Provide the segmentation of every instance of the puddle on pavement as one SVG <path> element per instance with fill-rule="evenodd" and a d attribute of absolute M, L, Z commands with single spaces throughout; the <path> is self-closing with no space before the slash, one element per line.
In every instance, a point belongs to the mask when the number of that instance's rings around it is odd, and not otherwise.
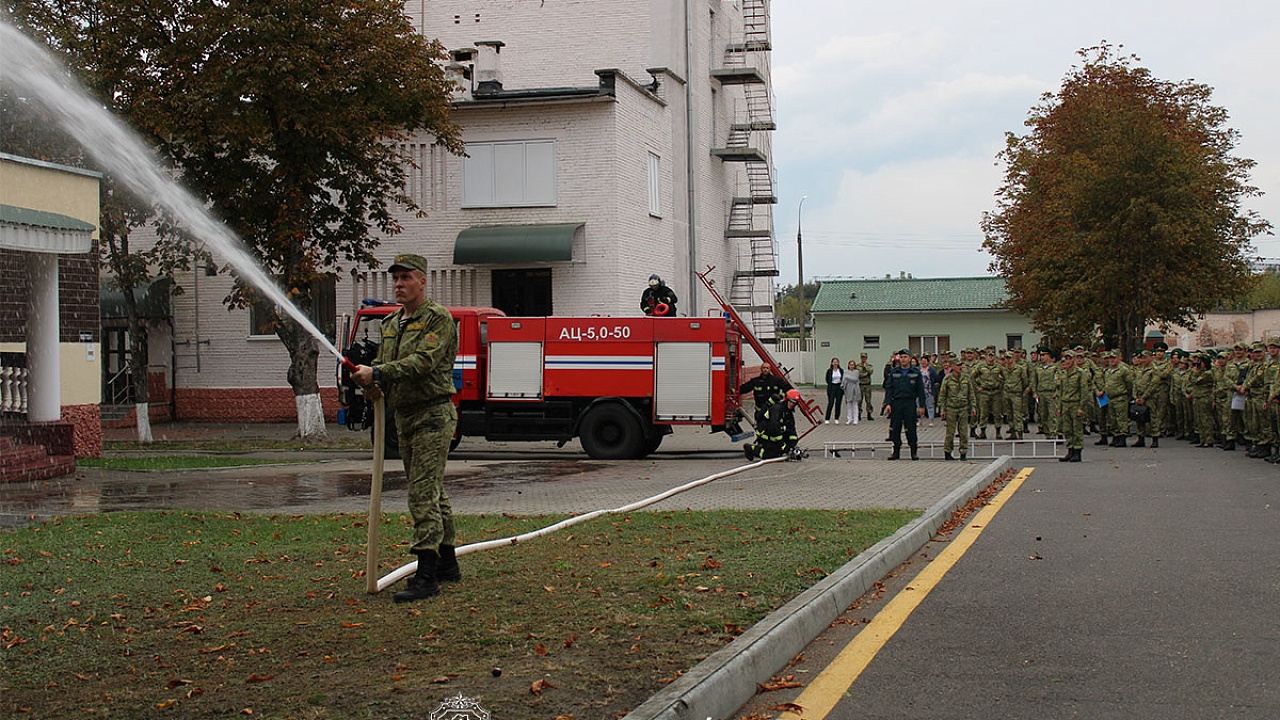
<path fill-rule="evenodd" d="M 198 511 L 267 511 L 286 508 L 291 512 L 306 512 L 308 507 L 328 507 L 347 498 L 369 497 L 371 472 L 326 471 L 314 469 L 235 477 L 224 471 L 205 473 L 96 473 L 96 478 L 68 477 L 36 482 L 0 484 L 0 527 L 18 526 L 53 516 L 131 510 L 178 509 Z M 576 461 L 510 462 L 471 465 L 449 473 L 445 485 L 451 496 L 486 493 L 534 483 L 574 480 L 605 465 Z M 407 484 L 403 470 L 387 470 L 383 477 L 383 492 L 404 491 Z"/>

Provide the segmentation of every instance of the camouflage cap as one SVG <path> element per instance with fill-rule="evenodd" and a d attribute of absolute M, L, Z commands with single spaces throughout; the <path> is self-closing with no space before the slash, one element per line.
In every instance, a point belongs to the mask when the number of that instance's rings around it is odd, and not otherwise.
<path fill-rule="evenodd" d="M 1280 347 L 1280 337 L 1273 337 L 1268 339 L 1266 343 L 1267 347 Z"/>
<path fill-rule="evenodd" d="M 415 270 L 426 273 L 428 265 L 426 259 L 419 255 L 406 253 L 397 255 L 387 270 L 394 272 L 398 270 Z"/>
<path fill-rule="evenodd" d="M 1249 350 L 1252 352 L 1265 352 L 1265 346 L 1260 342 L 1256 342 L 1249 346 Z"/>

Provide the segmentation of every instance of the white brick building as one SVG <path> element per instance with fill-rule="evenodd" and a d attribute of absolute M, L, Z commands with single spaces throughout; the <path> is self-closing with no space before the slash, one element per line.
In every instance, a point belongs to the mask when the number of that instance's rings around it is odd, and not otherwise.
<path fill-rule="evenodd" d="M 774 200 L 769 136 L 772 126 L 767 0 L 557 0 L 512 2 L 492 0 L 409 0 L 404 7 L 415 26 L 450 49 L 465 90 L 457 95 L 455 120 L 462 126 L 469 158 L 450 156 L 425 136 L 404 148 L 418 163 L 408 189 L 428 217 L 402 217 L 404 233 L 385 240 L 377 254 L 387 260 L 400 251 L 424 254 L 433 269 L 429 294 L 446 305 L 493 305 L 511 314 L 638 316 L 638 300 L 650 273 L 660 274 L 679 294 L 681 315 L 705 315 L 718 309 L 693 274 L 713 265 L 716 288 L 739 308 L 761 338 L 773 338 L 772 297 L 775 266 L 771 211 Z M 275 336 L 252 336 L 248 311 L 227 311 L 220 302 L 231 286 L 229 277 L 198 272 L 174 279 L 188 291 L 175 297 L 172 344 L 161 333 L 152 335 L 152 361 L 170 367 L 176 415 L 188 419 L 290 419 L 295 405 L 285 379 L 287 354 Z M 388 278 L 381 271 L 337 284 L 335 315 L 351 313 L 361 297 L 390 297 Z M 332 391 L 327 391 L 326 411 L 334 413 Z M 322 368 L 322 386 L 334 382 Z M 263 389 L 247 398 L 245 388 Z"/>

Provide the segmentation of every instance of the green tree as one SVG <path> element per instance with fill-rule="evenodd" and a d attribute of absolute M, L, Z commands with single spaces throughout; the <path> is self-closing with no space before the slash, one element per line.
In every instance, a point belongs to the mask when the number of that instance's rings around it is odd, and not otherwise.
<path fill-rule="evenodd" d="M 776 292 L 774 309 L 775 317 L 784 325 L 794 325 L 798 330 L 794 332 L 789 331 L 783 335 L 798 336 L 799 319 L 801 315 L 799 307 L 799 285 L 785 285 Z M 812 305 L 817 293 L 820 283 L 804 283 L 804 317 L 809 318 Z"/>
<path fill-rule="evenodd" d="M 1136 64 L 1137 57 L 1117 55 L 1119 49 L 1105 44 L 1080 51 L 1082 65 L 1069 71 L 1058 93 L 1047 93 L 1028 115 L 1026 136 L 1009 133 L 1000 158 L 1007 164 L 1004 182 L 997 192 L 997 209 L 983 216 L 984 246 L 995 258 L 990 268 L 1007 279 L 1011 308 L 1034 317 L 1035 326 L 1056 342 L 1101 338 L 1129 354 L 1139 345 L 1147 322 L 1191 325 L 1195 316 L 1249 291 L 1250 239 L 1271 229 L 1269 223 L 1241 206 L 1244 198 L 1261 194 L 1248 182 L 1253 161 L 1231 155 L 1240 134 L 1226 126 L 1227 111 L 1210 104 L 1212 89 L 1202 83 L 1161 81 Z"/>
<path fill-rule="evenodd" d="M 1221 309 L 1227 311 L 1246 312 L 1261 309 L 1271 309 L 1280 308 L 1280 276 L 1274 271 L 1269 270 L 1256 274 L 1254 282 L 1249 292 L 1232 303 L 1225 303 Z"/>
<path fill-rule="evenodd" d="M 66 54 L 80 59 L 74 66 L 99 78 L 89 85 L 103 90 L 107 101 L 155 143 L 159 155 L 170 159 L 187 185 L 209 202 L 301 309 L 310 314 L 317 282 L 360 267 L 373 267 L 379 238 L 400 233 L 396 211 L 422 212 L 404 190 L 407 165 L 396 144 L 423 131 L 452 153 L 462 151 L 461 133 L 450 117 L 451 82 L 444 72 L 445 50 L 415 31 L 397 0 L 86 0 L 70 1 L 14 2 L 46 37 L 62 39 Z M 300 436 L 323 434 L 317 377 L 318 343 L 303 327 L 282 315 L 273 327 L 290 354 L 288 380 L 298 401 Z M 240 284 L 224 301 L 231 307 L 246 307 L 255 301 L 253 288 Z"/>

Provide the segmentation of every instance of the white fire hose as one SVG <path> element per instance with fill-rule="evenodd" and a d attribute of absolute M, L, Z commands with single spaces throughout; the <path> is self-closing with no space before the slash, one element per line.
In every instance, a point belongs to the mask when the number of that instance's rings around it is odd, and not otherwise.
<path fill-rule="evenodd" d="M 366 575 L 368 592 L 374 595 L 417 571 L 417 561 L 411 561 L 379 579 L 375 579 L 378 561 L 377 552 L 381 519 L 381 489 L 383 477 L 383 449 L 385 438 L 385 417 L 383 413 L 383 399 L 375 400 L 374 437 L 374 464 L 370 497 Z M 659 494 L 613 509 L 602 509 L 571 517 L 547 527 L 508 538 L 496 539 L 456 547 L 457 556 L 504 546 L 509 546 L 550 534 L 559 530 L 606 515 L 626 513 L 646 507 L 678 494 L 711 482 L 771 463 L 786 461 L 788 457 L 784 456 L 751 463 L 705 477 L 668 490 Z"/>

